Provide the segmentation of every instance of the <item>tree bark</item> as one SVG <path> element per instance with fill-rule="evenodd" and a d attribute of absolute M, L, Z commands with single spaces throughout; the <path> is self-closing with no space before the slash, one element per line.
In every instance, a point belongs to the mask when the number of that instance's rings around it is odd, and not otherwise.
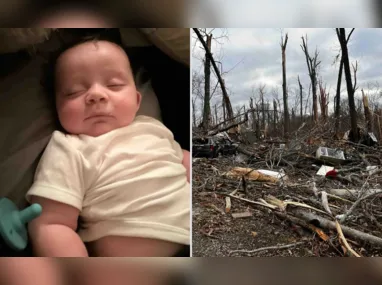
<path fill-rule="evenodd" d="M 277 111 L 278 113 L 277 108 L 277 103 L 275 99 L 273 100 L 274 110 L 274 132 L 278 131 L 277 130 L 277 116 L 278 118 L 277 114 L 278 116 Z"/>
<path fill-rule="evenodd" d="M 196 121 L 195 106 L 195 101 L 193 98 L 192 103 L 192 109 L 193 123 L 193 127 L 196 127 Z"/>
<path fill-rule="evenodd" d="M 256 119 L 255 118 L 255 114 L 253 104 L 253 99 L 254 98 L 250 97 L 250 108 L 252 111 L 251 110 L 252 124 L 252 130 L 255 130 L 255 123 Z"/>
<path fill-rule="evenodd" d="M 298 81 L 300 92 L 300 116 L 301 122 L 305 121 L 303 119 L 303 88 L 299 78 L 299 75 L 298 77 Z"/>
<path fill-rule="evenodd" d="M 282 37 L 282 41 L 281 43 L 282 55 L 282 75 L 283 81 L 282 85 L 283 91 L 284 114 L 284 137 L 288 139 L 289 127 L 289 116 L 288 103 L 288 99 L 286 83 L 286 53 L 285 55 L 288 38 L 288 34 L 286 33 L 284 42 Z"/>
<path fill-rule="evenodd" d="M 342 79 L 343 63 L 343 58 L 341 53 L 340 65 L 337 82 L 336 98 L 335 105 L 335 132 L 337 133 L 339 132 L 340 116 L 340 96 Z"/>
<path fill-rule="evenodd" d="M 362 88 L 362 93 L 364 109 L 365 120 L 366 122 L 368 132 L 372 132 L 373 127 L 372 126 L 372 121 L 370 109 L 369 108 L 368 99 L 367 95 L 366 97 Z"/>
<path fill-rule="evenodd" d="M 265 130 L 265 114 L 264 97 L 264 90 L 265 86 L 261 86 L 259 90 L 260 92 L 261 102 L 262 108 L 261 106 L 262 114 L 262 124 L 261 129 Z"/>
<path fill-rule="evenodd" d="M 326 87 L 327 86 L 323 87 L 322 80 L 319 82 L 320 96 L 320 101 L 319 99 L 321 109 L 321 113 L 322 121 L 325 122 L 326 122 L 327 118 L 327 105 L 328 97 L 329 97 L 327 93 L 326 92 Z"/>
<path fill-rule="evenodd" d="M 204 130 L 208 130 L 208 129 L 211 124 L 211 118 L 210 97 L 210 85 L 211 65 L 211 61 L 209 55 L 208 57 L 208 52 L 210 52 L 211 48 L 212 34 L 208 35 L 207 36 L 207 48 L 205 56 L 205 63 L 204 67 L 205 81 L 204 87 L 205 87 L 203 114 L 203 121 L 202 125 Z"/>
<path fill-rule="evenodd" d="M 337 35 L 341 46 L 344 68 L 348 97 L 350 113 L 351 123 L 352 139 L 355 143 L 359 141 L 359 135 L 357 125 L 357 112 L 355 104 L 354 95 L 354 88 L 352 84 L 352 80 L 350 68 L 349 58 L 347 45 L 348 39 L 346 39 L 346 33 L 344 28 L 336 28 Z"/>

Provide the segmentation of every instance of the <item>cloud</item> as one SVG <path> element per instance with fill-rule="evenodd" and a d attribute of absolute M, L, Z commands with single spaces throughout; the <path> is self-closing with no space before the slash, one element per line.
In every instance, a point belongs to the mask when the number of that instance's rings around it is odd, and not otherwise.
<path fill-rule="evenodd" d="M 318 75 L 330 93 L 330 100 L 334 99 L 337 82 L 339 63 L 333 63 L 340 50 L 335 28 L 313 29 L 297 28 L 293 29 L 228 29 L 228 39 L 220 39 L 220 44 L 214 43 L 212 47 L 212 51 L 222 64 L 224 72 L 234 67 L 229 73 L 224 75 L 225 82 L 231 97 L 232 105 L 241 105 L 249 101 L 249 97 L 253 96 L 258 99 L 258 86 L 266 84 L 266 99 L 271 100 L 276 96 L 274 90 L 278 90 L 278 97 L 282 98 L 282 91 L 281 40 L 281 34 L 288 33 L 288 41 L 286 51 L 286 66 L 287 84 L 289 92 L 289 105 L 294 104 L 296 94 L 299 94 L 297 78 L 299 76 L 304 89 L 304 97 L 308 93 L 310 82 L 305 56 L 300 46 L 302 42 L 301 37 L 307 35 L 309 51 L 312 55 L 317 47 L 319 54 L 320 66 Z M 362 87 L 367 93 L 369 84 L 379 84 L 382 88 L 382 29 L 355 29 L 348 44 L 350 63 L 358 62 L 357 81 L 358 88 L 356 96 L 360 96 Z M 192 68 L 203 75 L 203 64 L 201 60 L 204 56 L 203 50 L 195 48 L 193 54 Z M 345 77 L 342 78 L 342 98 L 347 98 Z M 219 37 L 223 32 L 218 28 L 213 31 L 214 36 Z M 348 34 L 350 29 L 345 29 Z"/>

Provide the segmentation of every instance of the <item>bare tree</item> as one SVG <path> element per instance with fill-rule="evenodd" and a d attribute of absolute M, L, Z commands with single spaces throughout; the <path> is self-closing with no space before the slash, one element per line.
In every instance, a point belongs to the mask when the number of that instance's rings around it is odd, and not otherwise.
<path fill-rule="evenodd" d="M 196 103 L 199 99 L 199 101 L 203 101 L 204 99 L 204 92 L 202 91 L 203 87 L 204 78 L 201 75 L 194 71 L 193 73 L 192 80 L 192 110 L 193 122 L 193 126 L 196 127 L 199 120 L 198 116 L 197 118 L 197 112 Z"/>
<path fill-rule="evenodd" d="M 329 92 L 326 92 L 326 86 L 327 85 L 323 86 L 322 78 L 319 82 L 319 87 L 320 93 L 319 102 L 320 104 L 322 121 L 325 122 L 326 122 L 328 115 L 329 94 Z"/>
<path fill-rule="evenodd" d="M 274 131 L 275 133 L 277 129 L 278 117 L 277 102 L 275 98 L 273 101 L 274 115 L 273 113 L 274 119 Z"/>
<path fill-rule="evenodd" d="M 302 45 L 300 45 L 305 55 L 308 69 L 309 76 L 311 81 L 312 90 L 313 108 L 313 118 L 315 123 L 319 122 L 318 121 L 318 115 L 317 96 L 317 71 L 319 64 L 320 66 L 321 61 L 318 61 L 318 56 L 319 54 L 316 48 L 313 58 L 309 55 L 308 46 L 308 39 L 306 34 L 305 39 L 302 36 Z"/>
<path fill-rule="evenodd" d="M 210 59 L 216 75 L 220 84 L 222 90 L 225 110 L 226 109 L 228 120 L 232 120 L 233 116 L 233 111 L 231 103 L 227 92 L 223 78 L 221 76 L 220 72 L 207 44 L 204 40 L 198 28 L 193 28 L 193 30 L 197 36 L 199 40 L 203 46 L 206 52 L 206 57 L 207 55 Z"/>
<path fill-rule="evenodd" d="M 265 88 L 265 84 L 264 84 L 260 86 L 259 89 L 261 104 L 262 118 L 262 122 L 261 129 L 265 129 L 265 117 L 266 119 L 265 112 L 264 96 L 265 90 L 264 92 Z"/>
<path fill-rule="evenodd" d="M 365 119 L 367 127 L 368 132 L 372 132 L 373 127 L 372 126 L 372 115 L 370 111 L 369 105 L 368 98 L 364 93 L 363 89 L 361 90 L 362 94 L 364 109 Z"/>
<path fill-rule="evenodd" d="M 343 59 L 342 54 L 341 52 L 340 64 L 339 69 L 337 82 L 337 86 L 335 100 L 335 132 L 337 133 L 339 132 L 340 116 L 340 103 L 341 97 L 340 99 L 341 87 L 342 78 L 343 64 Z M 338 54 L 337 58 L 337 60 L 339 56 Z"/>
<path fill-rule="evenodd" d="M 299 78 L 299 77 L 298 75 L 298 80 L 300 95 L 300 113 L 301 121 L 303 121 L 303 88 Z"/>
<path fill-rule="evenodd" d="M 283 94 L 284 114 L 284 137 L 288 137 L 289 127 L 289 118 L 288 101 L 288 97 L 286 83 L 286 53 L 285 55 L 288 38 L 288 33 L 286 33 L 284 41 L 283 36 L 281 36 L 281 40 L 282 60 L 282 75 L 283 81 L 282 85 L 283 89 Z"/>
<path fill-rule="evenodd" d="M 253 99 L 254 98 L 250 97 L 250 104 L 249 102 L 251 112 L 252 122 L 252 130 L 255 130 L 256 128 L 256 121 L 254 108 L 253 103 Z"/>
<path fill-rule="evenodd" d="M 204 130 L 208 130 L 211 124 L 211 117 L 210 96 L 210 86 L 211 64 L 211 60 L 209 56 L 207 54 L 212 52 L 211 51 L 212 34 L 208 34 L 206 35 L 207 41 L 206 39 L 207 47 L 205 57 L 204 72 L 205 76 L 205 80 L 204 89 L 205 89 L 204 96 L 203 119 L 202 124 Z"/>
<path fill-rule="evenodd" d="M 359 135 L 357 125 L 357 112 L 355 104 L 354 95 L 355 90 L 356 86 L 356 80 L 353 87 L 350 67 L 349 58 L 347 44 L 350 37 L 354 30 L 353 28 L 347 38 L 346 36 L 346 32 L 344 28 L 336 28 L 337 37 L 341 46 L 345 76 L 346 83 L 347 89 L 349 106 L 351 126 L 351 130 L 352 134 L 351 138 L 354 142 L 359 140 Z M 357 70 L 357 64 L 355 68 L 353 65 L 354 75 Z M 355 78 L 356 79 L 356 75 Z"/>

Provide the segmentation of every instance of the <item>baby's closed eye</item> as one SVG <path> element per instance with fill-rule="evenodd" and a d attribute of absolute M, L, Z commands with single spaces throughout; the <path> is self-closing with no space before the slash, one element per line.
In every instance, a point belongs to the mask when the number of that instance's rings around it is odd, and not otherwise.
<path fill-rule="evenodd" d="M 66 93 L 66 97 L 67 95 L 68 97 L 71 96 L 80 95 L 85 92 L 87 91 L 84 89 L 81 90 L 77 90 L 69 91 Z"/>

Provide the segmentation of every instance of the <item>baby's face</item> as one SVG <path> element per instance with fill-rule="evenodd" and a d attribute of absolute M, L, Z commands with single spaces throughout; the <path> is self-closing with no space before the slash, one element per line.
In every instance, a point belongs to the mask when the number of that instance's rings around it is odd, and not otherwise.
<path fill-rule="evenodd" d="M 85 134 L 91 136 L 98 136 L 115 129 L 129 125 L 134 119 L 140 105 L 141 95 L 137 92 L 128 58 L 123 50 L 115 44 L 104 41 L 82 43 L 65 51 L 58 59 L 55 72 L 56 80 L 56 106 L 60 122 L 64 129 L 71 134 Z"/>

